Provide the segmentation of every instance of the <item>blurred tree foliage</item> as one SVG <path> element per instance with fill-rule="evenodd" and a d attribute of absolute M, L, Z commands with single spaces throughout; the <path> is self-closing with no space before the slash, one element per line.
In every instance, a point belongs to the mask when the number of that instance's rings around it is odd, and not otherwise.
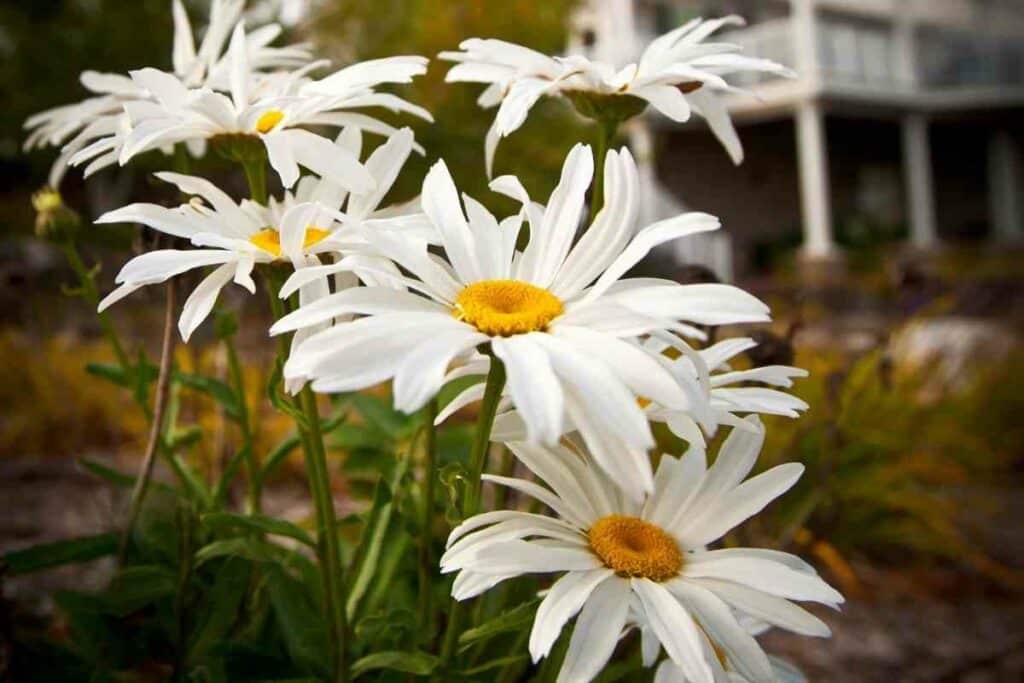
<path fill-rule="evenodd" d="M 37 111 L 83 98 L 88 94 L 78 81 L 81 70 L 89 69 L 122 72 L 147 64 L 169 69 L 173 29 L 169 0 L 5 0 L 0 7 L 0 88 L 4 93 L 4 106 L 0 111 L 0 161 L 7 179 L 15 179 L 26 170 L 24 165 L 30 162 L 31 178 L 40 183 L 54 155 L 52 150 L 33 155 L 28 161 L 19 150 L 24 137 L 23 124 L 26 118 Z"/>
<path fill-rule="evenodd" d="M 438 52 L 457 49 L 462 40 L 472 37 L 505 39 L 551 54 L 563 53 L 568 30 L 566 21 L 577 0 L 321 0 L 316 3 L 308 25 L 320 53 L 340 63 L 405 54 L 419 54 L 432 59 L 428 74 L 400 90 L 403 96 L 429 109 L 437 123 L 413 122 L 418 141 L 426 148 L 426 157 L 412 158 L 394 193 L 401 199 L 416 194 L 427 167 L 440 157 L 446 161 L 460 189 L 491 206 L 513 207 L 513 203 L 502 204 L 487 188 L 482 142 L 497 110 L 481 110 L 475 102 L 483 86 L 461 83 L 445 84 L 444 77 L 452 63 L 435 60 Z M 494 175 L 517 174 L 535 199 L 544 202 L 556 181 L 564 156 L 574 143 L 594 136 L 585 120 L 576 115 L 566 103 L 546 97 L 531 113 L 525 125 L 499 145 Z"/>

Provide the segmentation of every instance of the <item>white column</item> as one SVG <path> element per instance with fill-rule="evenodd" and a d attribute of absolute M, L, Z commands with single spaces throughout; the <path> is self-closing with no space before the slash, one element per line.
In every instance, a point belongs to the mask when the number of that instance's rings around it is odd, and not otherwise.
<path fill-rule="evenodd" d="M 828 164 L 823 113 L 819 102 L 810 101 L 799 104 L 796 113 L 796 121 L 804 238 L 803 255 L 812 259 L 827 258 L 835 254 L 833 239 Z"/>
<path fill-rule="evenodd" d="M 937 240 L 935 202 L 930 145 L 928 133 L 928 120 L 923 114 L 906 114 L 902 123 L 903 159 L 911 244 L 917 249 L 929 249 L 935 247 Z"/>
<path fill-rule="evenodd" d="M 807 86 L 808 92 L 817 92 L 821 85 L 820 80 L 816 10 L 814 0 L 791 0 L 791 16 L 790 20 L 794 43 L 795 55 L 795 68 L 799 77 Z"/>
<path fill-rule="evenodd" d="M 991 219 L 993 238 L 1001 242 L 1014 243 L 1024 242 L 1024 226 L 1021 219 L 1024 218 L 1021 176 L 1021 157 L 1019 148 L 1012 136 L 1005 130 L 998 130 L 991 135 L 988 150 L 988 171 Z"/>

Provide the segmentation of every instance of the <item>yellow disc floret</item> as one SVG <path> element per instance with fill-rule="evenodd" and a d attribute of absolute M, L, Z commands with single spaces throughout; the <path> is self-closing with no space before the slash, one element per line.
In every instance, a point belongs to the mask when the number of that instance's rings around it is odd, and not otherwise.
<path fill-rule="evenodd" d="M 677 575 L 683 564 L 683 554 L 673 537 L 657 526 L 639 518 L 623 515 L 609 515 L 598 520 L 592 525 L 588 533 L 590 547 L 606 566 L 612 569 L 620 576 L 646 578 L 660 583 Z"/>
<path fill-rule="evenodd" d="M 255 130 L 263 134 L 268 133 L 278 125 L 284 117 L 284 113 L 276 109 L 272 109 L 263 113 L 257 120 L 255 126 Z"/>
<path fill-rule="evenodd" d="M 278 231 L 272 228 L 262 230 L 250 237 L 250 242 L 277 257 L 281 257 L 280 235 Z M 319 242 L 328 236 L 330 232 L 311 226 L 306 228 L 304 237 L 303 248 L 307 248 Z"/>
<path fill-rule="evenodd" d="M 492 336 L 510 336 L 544 330 L 553 319 L 562 314 L 564 309 L 561 300 L 549 291 L 524 282 L 513 280 L 485 280 L 468 285 L 458 294 L 455 304 L 455 316 L 476 327 L 480 332 Z"/>

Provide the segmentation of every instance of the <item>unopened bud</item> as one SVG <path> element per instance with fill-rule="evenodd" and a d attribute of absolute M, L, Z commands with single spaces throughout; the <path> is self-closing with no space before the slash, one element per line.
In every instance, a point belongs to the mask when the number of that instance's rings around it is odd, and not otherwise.
<path fill-rule="evenodd" d="M 36 212 L 35 233 L 41 239 L 56 242 L 64 242 L 73 240 L 81 225 L 81 218 L 77 212 L 65 205 L 59 192 L 47 186 L 32 196 L 32 202 Z"/>

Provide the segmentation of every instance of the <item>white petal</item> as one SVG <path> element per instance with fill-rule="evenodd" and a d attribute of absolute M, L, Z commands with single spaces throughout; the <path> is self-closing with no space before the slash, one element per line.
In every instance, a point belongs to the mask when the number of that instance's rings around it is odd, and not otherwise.
<path fill-rule="evenodd" d="M 616 376 L 636 394 L 667 408 L 684 409 L 690 407 L 690 402 L 668 369 L 656 360 L 656 356 L 644 350 L 639 346 L 586 328 L 560 324 L 553 324 L 551 331 L 553 335 L 570 343 L 574 348 L 603 363 L 615 372 Z"/>
<path fill-rule="evenodd" d="M 610 659 L 624 627 L 630 602 L 629 581 L 614 577 L 604 581 L 593 590 L 578 617 L 557 681 L 561 683 L 574 683 L 593 680 Z"/>
<path fill-rule="evenodd" d="M 133 284 L 151 284 L 164 281 L 168 278 L 198 267 L 220 264 L 237 259 L 237 255 L 231 252 L 217 249 L 213 250 L 172 250 L 168 249 L 144 253 L 126 263 L 116 277 L 114 282 Z"/>
<path fill-rule="evenodd" d="M 481 549 L 477 555 L 476 570 L 491 575 L 508 574 L 547 573 L 565 571 L 586 571 L 604 566 L 589 549 L 567 545 L 553 546 L 517 540 L 498 544 Z"/>
<path fill-rule="evenodd" d="M 446 165 L 443 160 L 433 164 L 424 181 L 422 191 L 422 200 L 424 212 L 428 215 L 442 237 L 446 254 L 462 283 L 470 283 L 482 279 L 473 254 L 475 250 L 473 237 L 461 207 L 457 190 Z"/>
<path fill-rule="evenodd" d="M 589 146 L 577 143 L 567 156 L 563 166 L 559 183 L 553 191 L 539 226 L 531 226 L 530 241 L 522 256 L 517 277 L 543 288 L 550 286 L 565 260 L 578 228 L 587 190 L 593 175 L 593 155 Z"/>
<path fill-rule="evenodd" d="M 449 365 L 455 357 L 476 346 L 487 341 L 488 337 L 467 326 L 463 326 L 440 332 L 421 342 L 411 349 L 396 371 L 393 384 L 393 400 L 396 409 L 408 413 L 412 413 L 419 409 L 431 398 L 436 395 L 444 383 L 445 373 Z"/>
<path fill-rule="evenodd" d="M 751 681 L 773 681 L 774 676 L 769 660 L 754 638 L 742 628 L 727 605 L 711 591 L 682 580 L 676 580 L 668 583 L 669 590 L 682 600 L 693 612 L 710 640 L 724 651 L 729 662 L 739 674 Z"/>
<path fill-rule="evenodd" d="M 535 340 L 537 333 L 492 339 L 492 350 L 505 364 L 508 378 L 507 389 L 526 425 L 529 440 L 554 445 L 563 433 L 562 423 L 564 411 L 562 387 L 552 368 L 548 355 Z"/>
<path fill-rule="evenodd" d="M 690 555 L 682 573 L 687 577 L 720 579 L 735 582 L 782 598 L 813 601 L 829 605 L 838 605 L 844 601 L 843 596 L 816 575 L 796 570 L 790 566 L 760 554 L 749 553 L 747 549 L 733 548 Z"/>
<path fill-rule="evenodd" d="M 820 619 L 801 607 L 786 600 L 740 584 L 716 579 L 690 579 L 694 583 L 709 589 L 734 608 L 753 617 L 770 624 L 802 635 L 816 637 L 827 637 L 831 635 L 829 627 Z"/>
<path fill-rule="evenodd" d="M 343 148 L 335 145 L 328 139 L 305 130 L 296 129 L 279 130 L 263 136 L 264 141 L 277 137 L 284 137 L 296 162 L 322 177 L 329 178 L 356 193 L 368 193 L 376 187 L 376 182 L 364 166 L 349 152 Z"/>
<path fill-rule="evenodd" d="M 708 214 L 694 212 L 681 215 L 655 223 L 640 231 L 621 254 L 611 263 L 592 288 L 587 293 L 585 299 L 592 300 L 600 296 L 615 282 L 649 253 L 651 249 L 662 243 L 690 235 L 716 230 L 721 226 L 720 221 L 715 217 Z"/>
<path fill-rule="evenodd" d="M 568 465 L 576 455 L 563 448 L 552 449 L 523 442 L 514 442 L 506 444 L 517 458 L 546 484 L 572 513 L 573 518 L 583 520 L 585 528 L 590 526 L 599 516 L 590 502 L 590 492 L 585 488 L 586 484 L 575 477 Z"/>
<path fill-rule="evenodd" d="M 485 481 L 491 482 L 517 490 L 537 500 L 547 506 L 559 516 L 582 529 L 588 528 L 589 524 L 592 520 L 586 519 L 575 514 L 570 506 L 549 490 L 533 482 L 522 479 L 485 474 L 481 477 Z"/>
<path fill-rule="evenodd" d="M 183 306 L 178 325 L 183 340 L 187 342 L 194 331 L 205 319 L 210 313 L 223 286 L 230 282 L 234 274 L 234 264 L 227 263 L 217 268 L 201 281 L 188 298 Z"/>
<path fill-rule="evenodd" d="M 632 589 L 640 599 L 650 626 L 661 642 L 669 656 L 684 672 L 693 683 L 713 683 L 713 674 L 710 666 L 706 660 L 699 630 L 693 619 L 670 592 L 663 585 L 644 579 L 632 580 Z"/>
<path fill-rule="evenodd" d="M 636 287 L 607 293 L 607 298 L 642 314 L 676 320 L 683 320 L 706 325 L 719 325 L 749 322 L 766 322 L 770 320 L 768 307 L 755 297 L 734 286 L 718 284 L 694 284 L 690 285 L 664 285 Z"/>
<path fill-rule="evenodd" d="M 529 651 L 535 663 L 543 657 L 547 656 L 567 621 L 577 614 L 597 587 L 615 572 L 608 568 L 600 568 L 584 572 L 569 572 L 553 584 L 537 610 L 529 640 Z"/>
<path fill-rule="evenodd" d="M 388 313 L 416 312 L 425 313 L 435 312 L 444 313 L 444 309 L 423 297 L 403 291 L 380 287 L 355 287 L 338 292 L 293 311 L 276 322 L 270 329 L 270 334 L 275 335 L 328 321 L 336 317 L 349 314 L 372 315 Z"/>
<path fill-rule="evenodd" d="M 773 500 L 791 488 L 803 473 L 804 466 L 797 463 L 788 463 L 769 469 L 709 503 L 707 507 L 688 524 L 685 520 L 681 526 L 676 528 L 681 542 L 687 547 L 698 547 L 706 545 L 718 539 L 733 528 L 762 510 Z"/>

